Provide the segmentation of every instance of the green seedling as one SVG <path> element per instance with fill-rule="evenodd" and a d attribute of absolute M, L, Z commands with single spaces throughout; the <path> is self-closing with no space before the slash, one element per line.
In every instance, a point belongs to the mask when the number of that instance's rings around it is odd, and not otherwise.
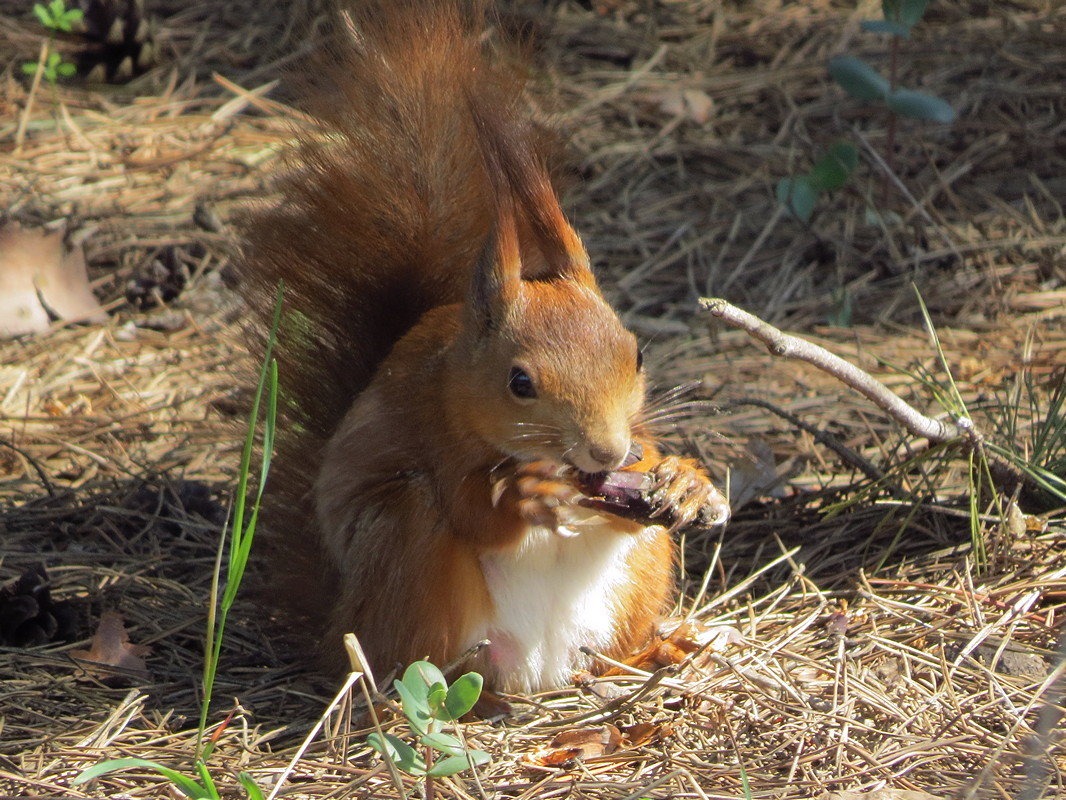
<path fill-rule="evenodd" d="M 1045 387 L 1049 391 L 1045 401 L 1040 387 L 1031 370 L 1025 368 L 1014 379 L 1014 388 L 982 406 L 996 433 L 995 440 L 988 443 L 989 448 L 1019 471 L 1035 490 L 1029 499 L 1042 509 L 1047 511 L 1066 505 L 1066 368 L 1060 368 L 1050 376 Z"/>
<path fill-rule="evenodd" d="M 116 759 L 103 762 L 83 771 L 72 783 L 77 785 L 110 773 L 134 767 L 148 768 L 166 776 L 181 794 L 193 800 L 220 800 L 220 793 L 206 763 L 214 747 L 214 741 L 206 737 L 206 728 L 226 622 L 246 569 L 271 461 L 277 424 L 278 378 L 277 362 L 272 356 L 280 317 L 283 286 L 279 286 L 273 322 L 264 357 L 244 443 L 229 530 L 223 529 L 213 575 L 209 600 L 202 687 L 201 711 L 197 739 L 197 752 L 194 759 L 195 778 L 150 760 L 135 758 Z M 262 452 L 255 495 L 249 511 L 247 504 L 252 455 L 265 394 L 265 408 L 262 437 Z M 242 772 L 237 776 L 249 800 L 263 800 L 264 795 L 248 773 Z M 226 557 L 226 581 L 220 597 L 221 575 L 224 553 Z"/>
<path fill-rule="evenodd" d="M 84 15 L 81 9 L 66 9 L 65 0 L 52 0 L 47 4 L 35 3 L 32 10 L 43 26 L 53 31 L 60 32 L 72 32 L 75 25 L 81 21 Z"/>
<path fill-rule="evenodd" d="M 830 60 L 828 67 L 829 75 L 850 95 L 861 102 L 877 104 L 886 108 L 889 116 L 886 146 L 887 160 L 891 163 L 895 147 L 895 134 L 899 115 L 928 122 L 950 123 L 956 118 L 955 109 L 939 97 L 896 85 L 901 40 L 909 39 L 913 28 L 923 17 L 930 0 L 882 0 L 882 19 L 865 21 L 860 25 L 867 32 L 891 36 L 889 77 L 885 77 L 865 61 L 850 55 L 839 55 Z M 804 223 L 809 221 L 821 194 L 844 185 L 857 166 L 857 154 L 853 145 L 839 141 L 832 146 L 807 174 L 780 180 L 776 192 L 778 201 L 795 217 Z M 876 219 L 888 219 L 891 213 L 883 215 L 875 211 Z"/>
<path fill-rule="evenodd" d="M 827 151 L 808 172 L 797 177 L 783 179 L 778 182 L 776 192 L 777 198 L 793 216 L 804 222 L 809 221 L 819 197 L 822 193 L 832 191 L 844 185 L 858 164 L 857 152 L 854 146 L 846 142 L 837 142 L 830 146 Z"/>
<path fill-rule="evenodd" d="M 421 751 L 397 736 L 386 733 L 383 738 L 376 733 L 369 735 L 367 743 L 409 775 L 430 778 L 448 776 L 489 762 L 491 756 L 485 751 L 467 748 L 459 736 L 443 732 L 446 725 L 454 726 L 455 721 L 470 711 L 480 697 L 483 681 L 480 675 L 472 672 L 464 674 L 449 686 L 439 668 L 425 660 L 410 664 L 401 680 L 395 680 L 394 685 L 400 697 L 402 709 L 417 743 L 422 746 Z"/>
<path fill-rule="evenodd" d="M 43 78 L 55 87 L 60 77 L 72 77 L 77 70 L 74 64 L 63 59 L 62 55 L 53 49 L 54 33 L 71 33 L 77 24 L 81 22 L 84 15 L 81 9 L 68 9 L 64 0 L 52 0 L 47 4 L 35 3 L 32 10 L 42 25 L 53 33 L 45 45 L 45 54 L 41 62 L 24 62 L 21 67 L 23 73 L 32 77 L 40 68 Z"/>
<path fill-rule="evenodd" d="M 864 102 L 882 103 L 894 115 L 901 115 L 920 120 L 947 123 L 955 119 L 954 109 L 944 100 L 932 95 L 897 86 L 896 79 L 900 42 L 910 38 L 912 29 L 924 16 L 929 0 L 882 0 L 883 19 L 866 21 L 860 24 L 865 31 L 891 36 L 890 75 L 886 80 L 875 68 L 860 59 L 848 55 L 834 57 L 829 64 L 830 75 L 847 93 Z"/>
<path fill-rule="evenodd" d="M 37 73 L 40 66 L 42 75 L 47 82 L 53 85 L 57 83 L 60 77 L 69 77 L 75 74 L 76 68 L 73 63 L 64 61 L 59 52 L 52 51 L 47 54 L 43 63 L 31 62 L 26 62 L 21 65 L 23 73 L 31 76 Z"/>

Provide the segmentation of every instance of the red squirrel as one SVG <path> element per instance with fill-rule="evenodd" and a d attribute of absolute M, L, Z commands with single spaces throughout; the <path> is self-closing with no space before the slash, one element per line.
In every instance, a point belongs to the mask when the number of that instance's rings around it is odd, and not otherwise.
<path fill-rule="evenodd" d="M 267 496 L 273 500 L 265 521 L 273 534 L 271 585 L 280 604 L 303 616 L 332 665 L 342 665 L 342 634 L 355 631 L 373 667 L 381 672 L 423 657 L 444 666 L 485 638 L 491 643 L 466 660 L 497 691 L 528 692 L 568 684 L 576 670 L 593 667 L 582 646 L 621 659 L 647 643 L 674 596 L 675 546 L 664 522 L 623 518 L 585 504 L 581 478 L 625 468 L 649 474 L 651 505 L 676 528 L 697 518 L 719 525 L 728 517 L 728 504 L 695 461 L 661 454 L 651 433 L 640 425 L 646 399 L 640 349 L 598 289 L 582 242 L 563 214 L 546 165 L 551 140 L 529 115 L 520 72 L 488 42 L 482 15 L 463 2 L 394 0 L 343 13 L 328 67 L 311 98 L 315 127 L 302 132 L 279 187 L 281 200 L 245 220 L 245 252 L 236 273 L 253 313 L 268 321 L 279 280 L 284 282 L 283 316 L 277 343 L 285 420 Z"/>

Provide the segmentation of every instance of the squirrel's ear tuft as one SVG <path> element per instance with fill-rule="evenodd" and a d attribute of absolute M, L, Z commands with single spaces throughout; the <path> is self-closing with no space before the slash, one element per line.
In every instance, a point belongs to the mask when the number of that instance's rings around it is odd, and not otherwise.
<path fill-rule="evenodd" d="M 543 257 L 534 262 L 528 259 L 523 274 L 524 278 L 534 280 L 547 280 L 560 279 L 573 280 L 590 287 L 595 288 L 595 279 L 591 270 L 589 257 L 579 236 L 566 219 L 554 190 L 543 168 L 535 167 L 529 170 L 526 182 L 521 185 L 520 199 L 527 214 L 529 229 L 537 249 Z"/>
<path fill-rule="evenodd" d="M 496 113 L 495 107 L 470 94 L 468 100 L 475 131 L 478 137 L 489 183 L 498 203 L 506 205 L 521 218 L 521 248 L 525 257 L 521 277 L 527 280 L 572 280 L 594 289 L 596 285 L 587 253 L 579 237 L 565 217 L 541 155 L 531 144 L 533 137 L 531 125 L 527 119 Z"/>
<path fill-rule="evenodd" d="M 513 206 L 508 202 L 502 202 L 498 211 L 497 221 L 489 235 L 474 268 L 473 283 L 468 305 L 470 321 L 474 329 L 482 335 L 499 326 L 516 301 L 521 290 L 522 265 Z"/>

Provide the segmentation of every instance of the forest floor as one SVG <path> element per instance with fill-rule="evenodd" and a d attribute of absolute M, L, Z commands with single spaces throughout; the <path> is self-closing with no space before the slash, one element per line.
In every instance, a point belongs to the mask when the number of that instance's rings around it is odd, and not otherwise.
<path fill-rule="evenodd" d="M 902 120 L 890 138 L 886 113 L 851 99 L 827 77 L 827 59 L 848 52 L 888 70 L 888 39 L 859 29 L 881 11 L 877 2 L 515 0 L 504 5 L 499 25 L 529 36 L 534 89 L 567 135 L 572 172 L 564 202 L 615 305 L 646 345 L 646 362 L 659 388 L 692 382 L 697 403 L 665 433 L 678 448 L 700 456 L 731 490 L 736 515 L 726 529 L 685 534 L 678 616 L 689 618 L 703 649 L 680 666 L 514 699 L 510 720 L 464 724 L 465 738 L 493 756 L 488 765 L 436 782 L 436 796 L 460 798 L 1028 798 L 1066 796 L 1066 758 L 1060 729 L 1066 670 L 1060 648 L 1066 599 L 1066 505 L 1030 482 L 1015 486 L 966 447 L 914 439 L 869 402 L 810 365 L 774 358 L 744 333 L 713 326 L 696 300 L 719 295 L 852 361 L 933 417 L 963 411 L 999 450 L 1063 476 L 1066 461 L 1066 9 L 1051 0 L 935 2 L 899 53 L 899 82 L 946 98 L 958 114 L 950 125 Z M 111 757 L 149 758 L 193 774 L 208 591 L 220 533 L 232 493 L 256 361 L 242 340 L 242 309 L 222 279 L 238 245 L 232 222 L 243 205 L 269 194 L 272 171 L 301 117 L 285 71 L 315 48 L 316 3 L 151 1 L 152 66 L 126 85 L 31 82 L 20 65 L 38 60 L 45 32 L 24 0 L 0 0 L 0 209 L 24 226 L 62 226 L 86 252 L 92 289 L 107 311 L 106 323 L 55 323 L 43 334 L 0 342 L 0 585 L 43 565 L 52 599 L 24 586 L 0 594 L 0 797 L 172 797 L 165 778 L 142 767 L 73 786 L 78 771 Z M 260 607 L 239 597 L 224 644 L 209 728 L 217 738 L 208 766 L 227 797 L 243 796 L 238 771 L 270 789 L 293 760 L 280 797 L 397 797 L 397 791 L 367 739 L 358 697 L 332 715 L 306 751 L 296 752 L 339 686 L 295 663 Z M 821 198 L 808 224 L 792 218 L 774 198 L 778 180 L 805 172 L 834 141 L 854 144 L 860 165 L 845 186 Z M 108 675 L 78 659 L 106 612 L 118 612 L 146 667 Z M 25 646 L 14 629 L 28 594 L 39 607 L 46 643 Z M 88 46 L 71 35 L 51 45 L 74 61 Z M 883 475 L 876 481 L 839 453 L 857 454 Z M 405 736 L 400 715 L 384 710 L 386 729 Z M 926 305 L 942 356 L 922 319 Z"/>

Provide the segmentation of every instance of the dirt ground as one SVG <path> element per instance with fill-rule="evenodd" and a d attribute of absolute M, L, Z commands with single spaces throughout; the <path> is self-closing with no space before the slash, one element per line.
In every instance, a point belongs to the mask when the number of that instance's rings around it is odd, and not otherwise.
<path fill-rule="evenodd" d="M 968 451 L 915 439 L 853 391 L 808 365 L 775 359 L 744 333 L 712 325 L 696 300 L 721 296 L 866 368 L 925 413 L 947 415 L 950 372 L 968 412 L 993 445 L 1062 471 L 1066 462 L 1066 430 L 1048 451 L 1066 359 L 1066 11 L 1057 2 L 934 2 L 899 54 L 899 82 L 944 97 L 958 113 L 951 125 L 900 120 L 890 150 L 887 115 L 847 97 L 826 75 L 829 57 L 848 52 L 888 70 L 888 42 L 858 27 L 879 14 L 879 2 L 516 0 L 502 4 L 496 28 L 528 37 L 534 94 L 569 140 L 565 204 L 623 318 L 647 345 L 646 362 L 659 388 L 692 382 L 694 403 L 663 434 L 679 449 L 701 456 L 733 495 L 737 515 L 725 531 L 686 533 L 678 615 L 692 617 L 707 646 L 681 667 L 518 699 L 508 722 L 466 724 L 465 737 L 493 756 L 488 766 L 437 782 L 437 795 L 458 798 L 1028 798 L 1066 796 L 1060 719 L 1066 668 L 1059 652 L 1066 590 L 1066 516 L 1061 500 L 994 475 L 974 492 Z M 34 86 L 20 66 L 39 57 L 45 34 L 26 1 L 0 0 L 0 208 L 23 225 L 63 225 L 85 247 L 93 290 L 109 313 L 106 324 L 56 324 L 45 334 L 0 342 L 0 585 L 43 565 L 52 598 L 33 597 L 58 628 L 32 647 L 9 637 L 14 591 L 0 599 L 0 797 L 172 797 L 161 775 L 137 769 L 73 787 L 78 771 L 109 757 L 148 757 L 192 774 L 207 593 L 237 465 L 254 361 L 242 337 L 243 310 L 223 278 L 239 243 L 231 222 L 242 205 L 269 193 L 271 172 L 301 115 L 287 70 L 315 49 L 318 3 L 147 1 L 152 57 L 134 80 L 103 85 L 78 77 Z M 240 599 L 230 621 L 210 720 L 218 742 L 209 766 L 227 797 L 243 796 L 235 774 L 243 770 L 269 790 L 292 760 L 280 797 L 397 797 L 397 788 L 365 742 L 364 711 L 344 703 L 305 752 L 296 751 L 339 687 L 302 666 L 254 600 Z M 822 199 L 808 224 L 791 218 L 774 198 L 777 180 L 806 171 L 833 141 L 854 143 L 860 165 L 847 185 Z M 132 644 L 148 646 L 145 674 L 102 675 L 76 660 L 106 611 L 120 613 Z M 560 755 L 559 732 L 615 725 L 622 739 L 606 752 Z M 49 45 L 83 67 L 115 55 L 72 34 Z M 919 295 L 928 309 L 944 358 L 924 328 Z M 877 482 L 842 450 L 884 473 Z M 401 734 L 399 716 L 386 711 L 386 726 Z"/>

